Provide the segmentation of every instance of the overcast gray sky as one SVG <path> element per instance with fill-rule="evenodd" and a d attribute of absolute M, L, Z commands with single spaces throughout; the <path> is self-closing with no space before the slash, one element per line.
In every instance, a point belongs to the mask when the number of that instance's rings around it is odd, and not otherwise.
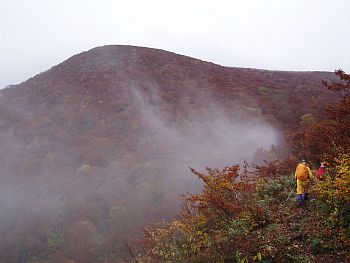
<path fill-rule="evenodd" d="M 198 0 L 148 0 L 144 1 L 128 0 L 123 1 L 113 0 L 0 0 L 0 88 L 10 84 L 17 84 L 63 61 L 73 55 L 97 46 L 112 44 L 124 44 L 159 48 L 227 66 L 285 70 L 318 70 L 333 71 L 339 67 L 350 73 L 350 0 L 239 0 L 218 0 L 214 1 Z"/>

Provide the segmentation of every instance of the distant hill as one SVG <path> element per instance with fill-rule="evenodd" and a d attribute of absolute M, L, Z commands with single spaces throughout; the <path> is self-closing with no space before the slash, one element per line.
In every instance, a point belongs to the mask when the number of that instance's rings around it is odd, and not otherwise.
<path fill-rule="evenodd" d="M 135 152 L 139 141 L 148 139 L 140 134 L 147 128 L 141 125 L 154 125 L 145 120 L 145 108 L 157 117 L 165 119 L 170 125 L 185 126 L 196 116 L 209 120 L 214 114 L 237 119 L 242 112 L 245 117 L 260 117 L 275 126 L 285 130 L 297 130 L 302 114 L 311 113 L 316 117 L 321 114 L 320 109 L 329 99 L 329 94 L 321 85 L 321 80 L 334 78 L 334 74 L 326 72 L 285 72 L 223 67 L 210 63 L 160 50 L 128 46 L 103 46 L 74 56 L 62 63 L 20 84 L 0 91 L 1 122 L 0 127 L 2 134 L 10 132 L 18 144 L 27 147 L 40 137 L 41 143 L 46 139 L 51 143 L 68 146 L 63 151 L 68 150 L 81 163 L 98 166 L 115 159 L 116 155 L 120 157 Z M 50 151 L 41 145 L 40 151 Z M 92 148 L 96 154 L 89 157 Z"/>
<path fill-rule="evenodd" d="M 0 90 L 0 150 L 2 210 L 0 233 L 7 235 L 19 232 L 26 236 L 39 236 L 44 235 L 36 224 L 46 224 L 51 232 L 58 223 L 61 227 L 57 234 L 64 240 L 70 240 L 71 228 L 80 222 L 87 221 L 105 238 L 117 243 L 136 228 L 160 218 L 169 217 L 179 201 L 178 194 L 198 188 L 198 182 L 186 176 L 188 165 L 202 168 L 206 165 L 218 166 L 250 159 L 259 147 L 268 147 L 283 141 L 283 134 L 296 130 L 307 121 L 316 121 L 324 113 L 320 110 L 334 97 L 321 84 L 321 80 L 335 80 L 334 74 L 327 72 L 288 72 L 224 67 L 211 63 L 161 50 L 129 46 L 103 46 L 81 53 L 22 83 Z M 17 226 L 24 220 L 33 224 L 30 230 L 18 230 Z M 0 248 L 9 256 L 7 262 L 11 262 L 13 253 L 0 243 Z M 111 232 L 119 234 L 118 238 L 109 236 Z M 36 245 L 45 252 L 44 243 Z M 64 245 L 59 245 L 59 251 L 65 251 Z M 47 217 L 40 212 L 47 209 Z M 39 216 L 43 221 L 34 219 Z M 22 249 L 28 249 L 24 243 Z"/>

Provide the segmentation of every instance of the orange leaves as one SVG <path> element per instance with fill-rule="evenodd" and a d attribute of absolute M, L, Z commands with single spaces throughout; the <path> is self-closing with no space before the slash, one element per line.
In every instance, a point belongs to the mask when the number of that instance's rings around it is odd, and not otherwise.
<path fill-rule="evenodd" d="M 148 262 L 174 261 L 183 262 L 241 262 L 260 261 L 264 259 L 279 262 L 292 262 L 311 261 L 319 251 L 330 251 L 333 255 L 349 253 L 350 238 L 350 156 L 347 152 L 350 147 L 350 119 L 349 115 L 350 103 L 349 95 L 350 85 L 350 76 L 342 72 L 337 72 L 343 82 L 339 84 L 324 84 L 330 89 L 341 93 L 343 97 L 339 103 L 328 110 L 329 119 L 316 124 L 306 118 L 308 123 L 295 139 L 297 151 L 296 156 L 302 155 L 316 161 L 324 155 L 331 164 L 337 163 L 334 169 L 328 169 L 332 176 L 322 182 L 318 182 L 316 191 L 311 190 L 307 208 L 303 211 L 295 207 L 291 195 L 294 195 L 294 178 L 292 174 L 298 160 L 293 156 L 283 162 L 272 161 L 263 166 L 258 166 L 252 175 L 245 164 L 241 173 L 237 164 L 220 170 L 207 168 L 205 173 L 191 168 L 192 173 L 204 181 L 203 191 L 197 194 L 184 196 L 185 205 L 181 218 L 163 228 L 154 230 L 152 240 L 161 238 L 161 243 L 154 241 Z"/>
<path fill-rule="evenodd" d="M 304 259 L 313 259 L 316 254 L 323 249 L 332 249 L 333 253 L 339 253 L 344 254 L 349 243 L 348 232 L 348 214 L 343 203 L 334 203 L 335 197 L 347 202 L 350 177 L 350 155 L 338 159 L 337 176 L 333 182 L 325 180 L 322 184 L 324 193 L 332 194 L 328 201 L 318 200 L 316 193 L 311 192 L 312 199 L 308 205 L 309 209 L 302 211 L 296 208 L 293 202 L 289 197 L 294 179 L 288 171 L 292 161 L 268 163 L 266 167 L 260 167 L 252 177 L 248 178 L 248 171 L 246 166 L 242 174 L 238 174 L 239 166 L 226 167 L 222 170 L 207 168 L 207 174 L 191 169 L 193 173 L 204 181 L 202 193 L 184 196 L 185 206 L 180 219 L 158 227 L 151 231 L 151 235 L 145 236 L 149 246 L 140 257 L 138 262 L 162 262 L 250 262 L 268 260 L 279 262 L 300 262 Z M 323 193 L 318 189 L 319 195 Z"/>
<path fill-rule="evenodd" d="M 318 124 L 311 125 L 299 134 L 300 138 L 294 137 L 301 148 L 300 150 L 310 158 L 310 157 L 315 161 L 323 155 L 324 159 L 332 163 L 334 159 L 338 157 L 342 153 L 348 152 L 350 149 L 350 75 L 341 70 L 337 70 L 336 74 L 340 79 L 340 81 L 329 83 L 324 80 L 323 85 L 329 89 L 341 96 L 338 102 L 328 105 L 326 112 L 328 119 L 320 121 Z"/>
<path fill-rule="evenodd" d="M 332 83 L 328 83 L 327 81 L 323 81 L 323 84 L 329 89 L 337 93 L 342 96 L 349 96 L 350 94 L 350 75 L 345 73 L 343 70 L 340 69 L 335 71 L 335 74 L 340 78 L 340 82 Z"/>
<path fill-rule="evenodd" d="M 238 255 L 234 254 L 235 249 L 247 252 L 252 255 L 248 258 L 258 255 L 255 252 L 249 253 L 254 245 L 248 237 L 252 229 L 259 227 L 266 223 L 265 211 L 256 205 L 253 198 L 255 189 L 253 182 L 247 178 L 247 168 L 245 165 L 242 175 L 238 173 L 240 168 L 237 164 L 220 170 L 207 168 L 207 173 L 203 173 L 191 168 L 191 170 L 195 175 L 203 180 L 205 184 L 202 192 L 198 194 L 188 195 L 183 196 L 185 203 L 184 209 L 179 220 L 174 221 L 164 225 L 158 225 L 155 229 L 150 231 L 145 235 L 146 249 L 145 254 L 138 259 L 140 263 L 147 258 L 148 262 L 172 261 L 189 262 L 223 262 L 229 258 L 233 259 Z M 259 256 L 254 258 L 259 260 Z"/>
<path fill-rule="evenodd" d="M 187 205 L 202 213 L 223 217 L 221 216 L 232 216 L 242 212 L 245 208 L 245 201 L 242 196 L 252 190 L 251 184 L 242 180 L 236 181 L 239 176 L 239 165 L 234 165 L 232 166 L 226 167 L 220 171 L 217 169 L 206 168 L 207 174 L 199 172 L 192 168 L 190 168 L 193 173 L 204 181 L 204 190 L 199 195 L 189 195 L 184 197 L 187 202 Z"/>

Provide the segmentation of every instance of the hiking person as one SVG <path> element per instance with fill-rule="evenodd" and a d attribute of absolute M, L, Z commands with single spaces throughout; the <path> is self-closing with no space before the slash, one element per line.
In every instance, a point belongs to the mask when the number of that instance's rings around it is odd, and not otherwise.
<path fill-rule="evenodd" d="M 320 166 L 318 170 L 317 177 L 318 180 L 321 181 L 323 180 L 323 177 L 325 173 L 325 167 L 326 169 L 325 164 L 324 162 L 321 162 Z"/>
<path fill-rule="evenodd" d="M 296 168 L 295 175 L 298 202 L 301 207 L 303 205 L 303 201 L 308 199 L 308 193 L 310 178 L 312 175 L 312 173 L 306 161 L 302 160 L 303 161 L 299 162 Z"/>

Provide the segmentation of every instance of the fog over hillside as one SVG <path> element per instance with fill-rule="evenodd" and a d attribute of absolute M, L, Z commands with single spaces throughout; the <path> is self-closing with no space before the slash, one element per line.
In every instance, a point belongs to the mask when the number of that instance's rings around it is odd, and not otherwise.
<path fill-rule="evenodd" d="M 334 77 L 331 73 L 312 73 L 272 72 L 259 70 L 227 68 L 159 50 L 125 46 L 105 46 L 77 55 L 43 73 L 36 76 L 21 84 L 0 91 L 0 234 L 4 237 L 0 242 L 0 253 L 8 263 L 32 259 L 33 255 L 41 254 L 55 262 L 71 259 L 93 262 L 102 252 L 117 258 L 124 254 L 123 241 L 139 232 L 140 228 L 157 220 L 171 217 L 179 207 L 180 199 L 179 195 L 188 191 L 197 191 L 201 186 L 199 180 L 189 174 L 189 166 L 202 170 L 207 166 L 221 168 L 226 165 L 250 161 L 259 147 L 266 149 L 284 142 L 283 134 L 287 130 L 297 129 L 303 114 L 310 114 L 317 118 L 319 108 L 331 97 L 318 86 L 322 79 Z M 309 103 L 301 108 L 297 95 L 302 99 L 307 94 Z M 95 248 L 85 255 L 79 254 L 87 247 Z M 294 100 L 293 105 L 285 102 L 290 98 Z"/>

